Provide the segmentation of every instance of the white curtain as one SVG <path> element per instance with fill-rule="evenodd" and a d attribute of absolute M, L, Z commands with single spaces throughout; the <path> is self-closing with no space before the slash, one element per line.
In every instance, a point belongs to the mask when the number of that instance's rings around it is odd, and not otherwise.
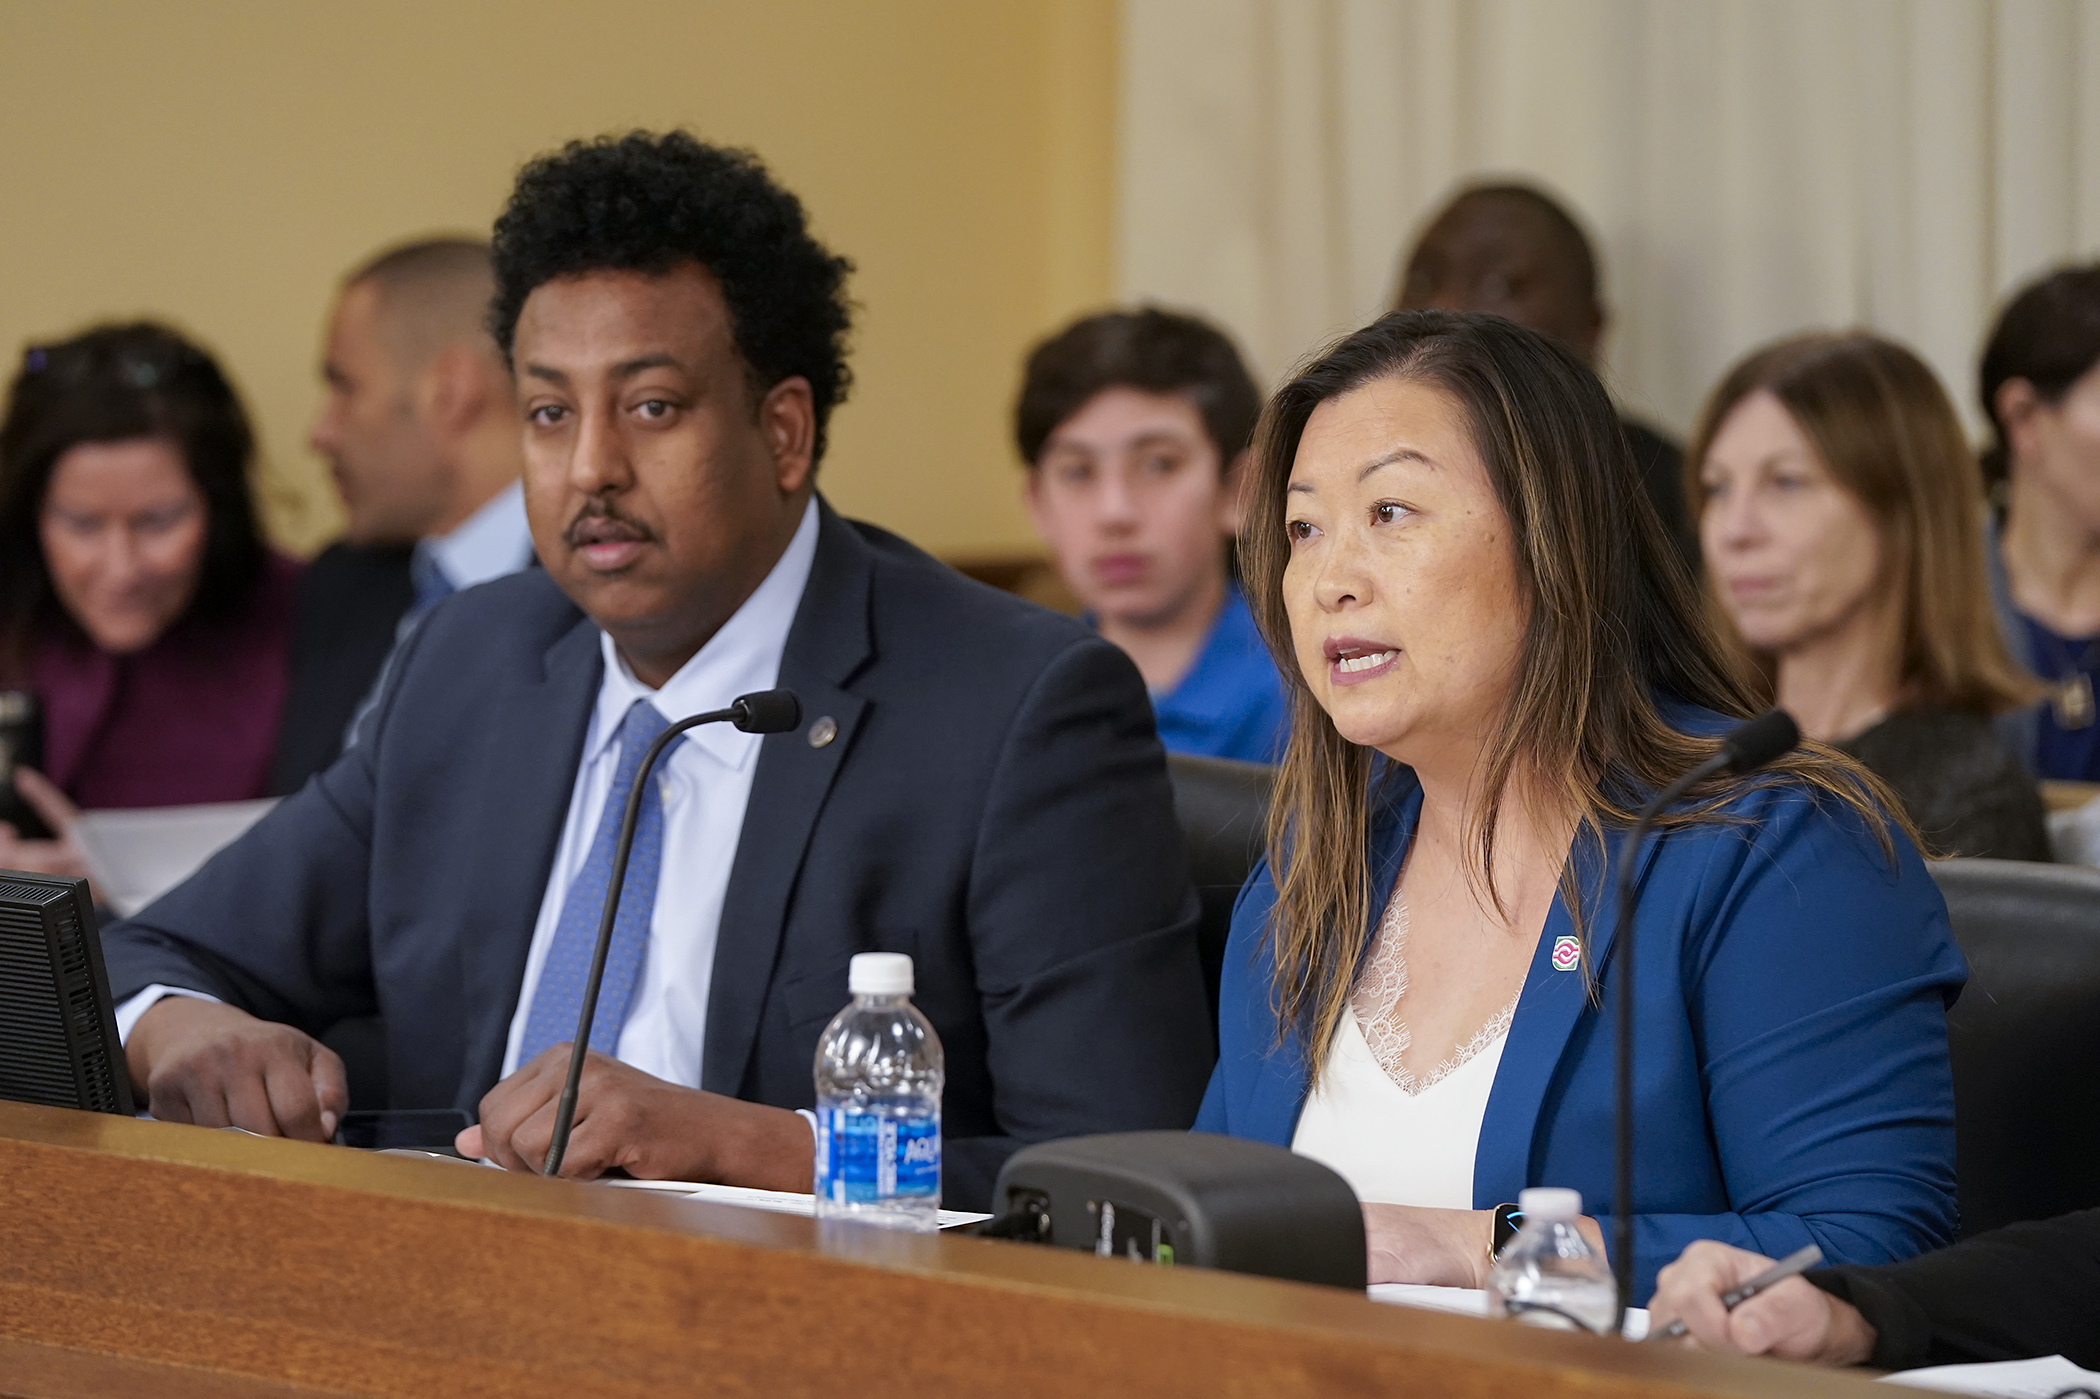
<path fill-rule="evenodd" d="M 2100 0 L 1124 0 L 1118 231 L 1120 294 L 1208 312 L 1236 334 L 1262 374 L 1274 378 L 1329 337 L 1368 321 L 1390 300 L 1400 253 L 1458 182 L 1516 175 L 1562 197 L 1597 239 L 1610 318 L 1605 354 L 1612 387 L 1634 410 L 1683 433 L 1712 382 L 1747 349 L 1800 328 L 1866 326 L 1903 339 L 1929 358 L 1974 426 L 1974 354 L 2003 293 L 2044 268 L 2100 248 Z"/>

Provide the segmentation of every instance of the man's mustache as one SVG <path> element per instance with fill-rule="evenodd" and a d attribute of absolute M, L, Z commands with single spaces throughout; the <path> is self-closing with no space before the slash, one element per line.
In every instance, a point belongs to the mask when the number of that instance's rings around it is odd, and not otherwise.
<path fill-rule="evenodd" d="M 623 513 L 608 501 L 592 501 L 584 506 L 564 532 L 564 541 L 572 548 L 607 542 L 657 542 L 656 533 L 641 522 Z"/>

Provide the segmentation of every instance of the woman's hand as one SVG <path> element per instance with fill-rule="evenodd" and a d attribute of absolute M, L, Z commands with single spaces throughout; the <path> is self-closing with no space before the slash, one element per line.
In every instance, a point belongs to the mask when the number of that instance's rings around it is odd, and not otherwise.
<path fill-rule="evenodd" d="M 1385 1204 L 1364 1204 L 1364 1209 L 1369 1283 L 1404 1283 L 1476 1288 L 1485 1287 L 1493 1234 L 1493 1211 L 1439 1209 Z"/>
<path fill-rule="evenodd" d="M 1493 1211 L 1439 1209 L 1368 1203 L 1364 1208 L 1369 1283 L 1398 1283 L 1485 1288 L 1492 1267 Z M 1592 1217 L 1580 1217 L 1574 1222 L 1600 1261 L 1607 1256 L 1601 1228 Z"/>
<path fill-rule="evenodd" d="M 17 767 L 14 774 L 15 790 L 55 834 L 53 839 L 23 839 L 11 824 L 0 822 L 0 867 L 71 878 L 87 877 L 86 860 L 73 834 L 80 813 L 53 782 L 32 769 Z"/>

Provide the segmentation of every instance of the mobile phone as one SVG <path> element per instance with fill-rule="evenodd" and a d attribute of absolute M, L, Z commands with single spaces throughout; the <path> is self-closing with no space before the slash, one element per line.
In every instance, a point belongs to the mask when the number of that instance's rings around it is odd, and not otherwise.
<path fill-rule="evenodd" d="M 25 840 L 47 840 L 56 835 L 14 787 L 14 769 L 20 765 L 42 770 L 44 758 L 42 705 L 33 691 L 0 689 L 0 820 L 13 826 L 18 837 Z"/>
<path fill-rule="evenodd" d="M 448 1109 L 350 1111 L 341 1117 L 334 1140 L 338 1145 L 367 1150 L 414 1150 L 457 1156 L 454 1142 L 458 1133 L 473 1124 L 463 1109 Z"/>

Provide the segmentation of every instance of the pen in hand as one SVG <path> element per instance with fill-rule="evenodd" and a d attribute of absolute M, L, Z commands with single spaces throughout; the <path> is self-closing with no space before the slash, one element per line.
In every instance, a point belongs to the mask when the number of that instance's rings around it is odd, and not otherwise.
<path fill-rule="evenodd" d="M 1739 1305 L 1787 1278 L 1797 1275 L 1821 1263 L 1824 1257 L 1819 1246 L 1811 1243 L 1789 1255 L 1769 1268 L 1723 1294 L 1720 1300 L 1725 1310 L 1732 1311 Z M 1651 1332 L 1646 1339 L 1653 1341 L 1676 1339 L 1687 1334 L 1687 1324 L 1680 1318 L 1658 1331 Z"/>

